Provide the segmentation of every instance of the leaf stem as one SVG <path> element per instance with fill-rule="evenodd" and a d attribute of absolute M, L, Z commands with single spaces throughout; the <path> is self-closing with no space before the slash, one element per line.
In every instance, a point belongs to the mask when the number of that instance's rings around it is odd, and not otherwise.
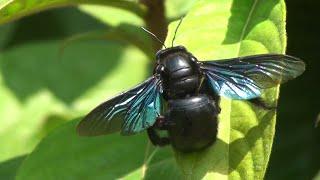
<path fill-rule="evenodd" d="M 144 162 L 142 168 L 142 178 L 144 178 L 146 170 L 147 170 L 148 165 L 157 151 L 158 149 L 157 147 L 153 149 L 153 150 L 150 154 L 150 150 L 152 146 L 150 141 L 148 141 L 145 153 Z"/>
<path fill-rule="evenodd" d="M 153 33 L 163 42 L 164 42 L 167 35 L 167 31 L 168 23 L 165 16 L 165 11 L 164 0 L 140 0 L 140 4 L 141 3 L 147 7 L 147 11 L 144 17 L 147 29 Z M 153 42 L 153 48 L 155 52 L 161 49 L 162 45 L 156 42 Z"/>

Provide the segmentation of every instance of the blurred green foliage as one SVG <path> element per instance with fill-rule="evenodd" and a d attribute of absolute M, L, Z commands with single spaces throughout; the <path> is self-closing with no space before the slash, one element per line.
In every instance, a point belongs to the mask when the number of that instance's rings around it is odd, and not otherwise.
<path fill-rule="evenodd" d="M 95 7 L 89 6 L 82 6 L 79 10 L 75 8 L 68 8 L 49 11 L 34 15 L 0 27 L 0 68 L 1 74 L 0 85 L 0 112 L 1 118 L 9 118 L 13 120 L 2 124 L 0 131 L 0 179 L 14 179 L 21 164 L 28 153 L 33 150 L 36 144 L 51 131 L 62 124 L 93 107 L 104 99 L 130 87 L 142 80 L 151 72 L 149 57 L 141 51 L 143 47 L 136 47 L 146 34 L 141 33 L 141 39 L 137 38 L 128 43 L 111 40 L 106 41 L 106 34 L 101 34 L 94 40 L 78 42 L 73 42 L 64 49 L 64 53 L 59 55 L 62 40 L 80 33 L 105 31 L 117 28 L 121 30 L 133 29 L 136 33 L 137 27 L 144 24 L 134 15 L 120 10 L 124 18 L 118 21 L 111 17 L 112 11 L 104 17 L 99 16 Z M 304 59 L 307 63 L 307 71 L 303 76 L 281 87 L 276 135 L 266 179 L 312 179 L 320 169 L 320 156 L 318 152 L 320 148 L 320 130 L 314 128 L 314 123 L 320 110 L 320 96 L 318 90 L 320 78 L 317 70 L 319 66 L 316 37 L 318 37 L 319 23 L 309 17 L 317 17 L 317 6 L 310 0 L 304 1 L 292 0 L 287 2 L 288 10 L 288 44 L 287 53 Z M 124 177 L 130 179 L 138 179 L 141 175 L 141 160 L 145 157 L 146 137 L 142 135 L 125 139 L 124 144 L 115 142 L 112 149 L 108 149 L 109 144 L 104 146 L 105 142 L 111 142 L 121 137 L 117 135 L 76 141 L 75 132 L 70 132 L 70 126 L 75 127 L 76 121 L 70 123 L 49 135 L 41 145 L 42 149 L 35 149 L 35 152 L 47 153 L 52 152 L 57 155 L 67 152 L 72 159 L 84 162 L 102 162 L 120 154 L 125 154 L 126 162 L 111 162 L 112 167 L 116 168 L 115 174 L 103 174 L 104 163 L 96 163 L 98 167 L 91 167 L 94 171 L 89 175 L 97 178 Z M 177 173 L 175 163 L 168 148 L 154 155 L 149 164 L 145 179 L 158 179 L 163 174 L 172 178 L 181 176 Z M 53 159 L 45 159 L 41 156 L 32 159 L 27 163 L 32 164 L 51 162 L 47 168 L 56 172 L 74 172 L 81 177 L 83 170 L 81 165 L 68 169 L 58 166 L 64 161 L 57 156 L 52 156 Z M 185 4 L 178 2 L 168 6 L 167 19 L 175 19 L 192 7 L 193 1 L 189 1 Z M 21 169 L 17 178 L 23 179 L 27 176 L 31 179 L 40 179 L 37 173 L 27 174 L 37 171 L 37 167 L 25 166 L 29 169 Z M 133 156 L 129 151 L 133 141 L 143 152 Z M 91 143 L 91 146 L 97 147 L 93 153 L 80 144 L 85 141 Z M 85 156 L 77 154 L 79 150 L 86 152 Z M 62 151 L 64 146 L 70 146 L 69 151 Z M 180 8 L 183 12 L 173 11 L 182 5 L 186 5 Z M 126 76 L 133 70 L 134 76 Z M 38 174 L 46 174 L 46 168 Z M 82 12 L 88 13 L 94 16 L 87 16 Z M 129 22 L 136 26 L 128 27 Z M 149 41 L 141 42 L 148 46 Z M 129 37 L 131 32 L 124 31 Z M 56 137 L 64 141 L 55 141 Z M 105 159 L 98 159 L 106 154 Z M 50 178 L 57 180 L 58 176 Z M 95 171 L 102 171 L 98 175 Z M 113 88 L 104 89 L 109 86 Z"/>

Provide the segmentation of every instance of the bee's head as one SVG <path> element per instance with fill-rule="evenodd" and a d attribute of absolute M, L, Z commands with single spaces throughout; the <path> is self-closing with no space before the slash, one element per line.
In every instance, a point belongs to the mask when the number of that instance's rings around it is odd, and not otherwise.
<path fill-rule="evenodd" d="M 176 47 L 172 47 L 160 50 L 156 53 L 156 58 L 157 62 L 161 62 L 164 58 L 165 60 L 167 56 L 171 56 L 175 54 L 180 54 L 187 53 L 187 51 L 185 47 L 183 46 L 174 46 Z"/>
<path fill-rule="evenodd" d="M 157 62 L 157 66 L 156 67 L 155 72 L 164 76 L 169 76 L 173 78 L 174 77 L 178 74 L 181 75 L 180 71 L 187 71 L 189 72 L 186 74 L 190 73 L 196 69 L 195 64 L 197 61 L 193 55 L 187 51 L 185 47 L 181 46 L 176 46 L 174 47 L 168 48 L 158 51 L 156 55 Z"/>

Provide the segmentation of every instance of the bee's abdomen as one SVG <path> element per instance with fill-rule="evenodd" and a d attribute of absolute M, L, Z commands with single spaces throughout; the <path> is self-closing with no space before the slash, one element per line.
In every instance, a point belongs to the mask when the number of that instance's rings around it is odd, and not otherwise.
<path fill-rule="evenodd" d="M 205 94 L 187 98 L 171 100 L 169 102 L 169 109 L 168 114 L 165 116 L 176 124 L 168 129 L 168 130 L 173 147 L 183 152 L 190 152 L 199 150 L 209 146 L 216 140 L 218 121 L 217 123 L 218 108 L 213 100 L 212 100 Z"/>

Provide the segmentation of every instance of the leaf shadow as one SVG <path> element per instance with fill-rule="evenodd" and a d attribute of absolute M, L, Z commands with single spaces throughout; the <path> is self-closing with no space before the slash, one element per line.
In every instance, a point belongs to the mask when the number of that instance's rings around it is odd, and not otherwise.
<path fill-rule="evenodd" d="M 273 10 L 274 6 L 278 4 L 280 0 L 276 0 L 270 1 L 267 3 L 263 3 L 263 6 L 260 5 L 260 1 L 254 0 L 242 1 L 244 0 L 233 0 L 231 10 L 231 15 L 228 21 L 228 26 L 225 38 L 222 44 L 232 44 L 240 42 L 241 40 L 245 38 L 252 29 L 257 25 L 263 21 L 267 20 L 267 18 L 271 12 Z M 255 9 L 259 6 L 259 10 L 258 13 Z M 255 16 L 254 20 L 250 17 Z M 242 15 L 246 13 L 246 16 Z"/>
<path fill-rule="evenodd" d="M 122 61 L 123 51 L 129 44 L 133 44 L 150 56 L 147 52 L 149 45 L 140 27 L 125 23 L 120 24 L 115 27 L 109 26 L 82 12 L 78 8 L 68 7 L 69 8 L 55 9 L 39 13 L 19 20 L 14 23 L 15 27 L 12 31 L 10 38 L 1 50 L 0 65 L 0 75 L 4 83 L 13 93 L 19 101 L 24 102 L 31 96 L 43 89 L 49 90 L 57 98 L 67 104 L 71 103 L 103 78 L 109 75 Z M 85 39 L 86 41 L 69 43 L 69 47 L 65 49 L 63 56 L 60 57 L 60 48 L 63 44 L 63 39 L 79 34 L 98 30 L 107 32 L 113 31 L 112 35 L 106 35 L 100 38 Z M 118 38 L 113 38 L 115 34 Z"/>
<path fill-rule="evenodd" d="M 106 29 L 106 25 L 98 21 L 94 18 L 82 12 L 78 8 L 72 7 L 63 7 L 65 8 L 52 9 L 44 11 L 25 17 L 14 22 L 10 22 L 9 25 L 14 25 L 14 29 L 10 38 L 3 48 L 5 50 L 20 44 L 24 44 L 29 42 L 36 41 L 50 40 L 61 39 L 80 33 L 98 29 Z"/>
<path fill-rule="evenodd" d="M 80 137 L 76 132 L 76 126 L 80 119 L 68 122 L 54 130 L 39 143 L 37 147 L 28 157 L 23 163 L 19 169 L 17 176 L 17 179 L 47 179 L 59 175 L 59 177 L 66 179 L 118 179 L 123 177 L 142 167 L 144 154 L 143 152 L 147 142 L 145 133 L 138 134 L 134 136 L 129 136 L 125 137 L 118 134 L 114 134 L 106 136 L 88 137 Z"/>
<path fill-rule="evenodd" d="M 135 33 L 141 32 L 140 28 L 129 24 L 121 24 L 110 31 L 110 33 L 101 34 L 100 39 L 94 38 L 90 40 L 69 43 L 62 56 L 59 53 L 60 49 L 63 44 L 61 41 L 37 42 L 25 45 L 12 47 L 0 58 L 0 70 L 5 84 L 16 96 L 22 102 L 35 93 L 42 89 L 47 89 L 66 104 L 70 104 L 87 90 L 95 85 L 105 77 L 112 73 L 115 68 L 125 60 L 121 58 L 125 49 L 131 41 L 140 50 L 144 49 L 146 54 L 150 56 L 150 50 L 144 47 L 148 47 L 148 43 L 145 39 L 141 38 L 141 34 L 134 38 Z M 120 31 L 123 33 L 115 37 L 114 34 Z"/>
<path fill-rule="evenodd" d="M 59 57 L 59 42 L 45 42 L 29 44 L 26 46 L 19 46 L 8 51 L 2 57 L 0 61 L 0 70 L 5 84 L 16 96 L 19 100 L 24 101 L 35 93 L 42 89 L 47 89 L 53 93 L 57 98 L 63 101 L 67 104 L 71 103 L 88 89 L 93 86 L 109 73 L 122 61 L 121 58 L 122 49 L 121 45 L 116 45 L 113 43 L 100 42 L 96 41 L 91 43 L 78 43 L 67 49 L 61 59 Z"/>
<path fill-rule="evenodd" d="M 0 175 L 1 179 L 12 180 L 14 180 L 19 167 L 22 162 L 26 157 L 26 155 L 22 156 L 21 156 L 5 161 L 0 163 Z"/>
<path fill-rule="evenodd" d="M 272 110 L 268 112 L 260 119 L 262 119 L 257 126 L 254 127 L 249 130 L 244 137 L 236 140 L 231 143 L 229 149 L 230 147 L 230 154 L 235 154 L 229 160 L 229 173 L 237 169 L 237 168 L 240 163 L 248 153 L 255 145 L 256 141 L 264 136 L 264 131 L 268 126 L 270 121 L 275 114 L 275 110 Z"/>

